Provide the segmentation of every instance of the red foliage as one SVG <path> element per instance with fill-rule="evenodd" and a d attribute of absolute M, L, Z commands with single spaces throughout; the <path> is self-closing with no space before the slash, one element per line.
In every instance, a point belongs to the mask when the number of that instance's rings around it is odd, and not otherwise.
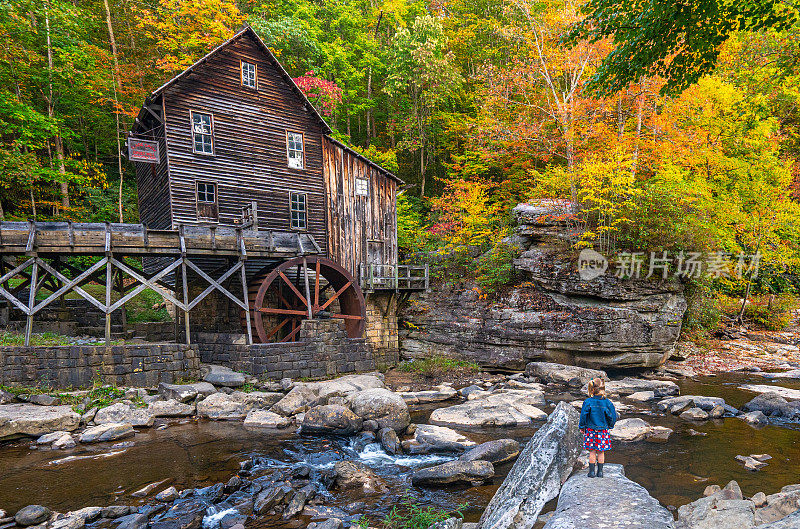
<path fill-rule="evenodd" d="M 336 83 L 314 76 L 314 71 L 308 71 L 305 75 L 292 79 L 306 96 L 322 114 L 328 116 L 332 115 L 336 107 L 342 100 L 342 90 Z"/>

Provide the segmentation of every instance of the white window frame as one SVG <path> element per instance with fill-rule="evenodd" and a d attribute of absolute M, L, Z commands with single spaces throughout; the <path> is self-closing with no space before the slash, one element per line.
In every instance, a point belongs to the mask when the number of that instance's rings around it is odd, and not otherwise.
<path fill-rule="evenodd" d="M 365 178 L 361 178 L 357 177 L 354 184 L 354 191 L 356 196 L 369 196 L 369 180 Z"/>
<path fill-rule="evenodd" d="M 215 148 L 214 131 L 214 115 L 210 112 L 204 112 L 191 110 L 190 113 L 190 124 L 192 136 L 192 148 L 194 153 L 206 155 L 214 155 Z M 198 133 L 195 129 L 195 115 L 209 116 L 210 133 Z M 200 134 L 203 136 L 210 136 L 210 152 L 203 150 L 197 150 L 196 134 Z"/>
<path fill-rule="evenodd" d="M 308 202 L 307 193 L 290 191 L 289 194 L 289 206 L 290 228 L 294 230 L 305 231 L 308 229 Z M 295 208 L 295 197 L 303 197 L 303 210 Z M 303 217 L 303 225 L 301 226 L 295 223 L 295 213 L 302 213 Z"/>
<path fill-rule="evenodd" d="M 291 131 L 286 131 L 286 141 L 287 165 L 290 169 L 301 170 L 305 169 L 305 159 L 304 136 L 305 134 Z M 300 139 L 300 150 L 290 148 L 290 141 L 296 145 L 298 135 Z M 294 156 L 291 154 L 300 152 L 300 157 Z M 297 165 L 299 162 L 299 168 Z"/>
<path fill-rule="evenodd" d="M 218 186 L 216 182 L 197 180 L 196 185 L 197 201 L 204 203 L 211 203 L 216 204 L 218 196 Z M 213 186 L 213 200 L 205 200 L 201 199 L 201 195 L 200 186 Z M 202 192 L 206 197 L 209 194 L 207 189 Z"/>
<path fill-rule="evenodd" d="M 256 90 L 258 90 L 258 71 L 257 64 L 242 59 L 240 62 L 240 78 L 242 86 Z M 245 66 L 252 67 L 252 83 L 254 84 L 249 84 L 246 80 L 250 81 L 249 76 L 245 76 Z"/>

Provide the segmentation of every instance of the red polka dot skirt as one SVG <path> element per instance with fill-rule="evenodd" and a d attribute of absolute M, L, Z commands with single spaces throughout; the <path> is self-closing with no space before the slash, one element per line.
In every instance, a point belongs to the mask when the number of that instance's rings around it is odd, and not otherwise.
<path fill-rule="evenodd" d="M 611 449 L 611 439 L 608 430 L 595 430 L 586 428 L 584 434 L 584 448 L 588 450 L 594 450 L 605 451 Z"/>

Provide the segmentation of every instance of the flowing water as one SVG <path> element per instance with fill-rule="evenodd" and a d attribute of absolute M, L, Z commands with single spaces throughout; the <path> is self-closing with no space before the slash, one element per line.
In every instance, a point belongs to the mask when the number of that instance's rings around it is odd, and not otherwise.
<path fill-rule="evenodd" d="M 11 513 L 28 504 L 42 504 L 62 512 L 91 505 L 136 504 L 129 494 L 150 483 L 168 479 L 178 490 L 226 481 L 239 470 L 239 462 L 256 456 L 263 466 L 290 466 L 302 464 L 318 470 L 332 467 L 340 459 L 356 459 L 373 468 L 388 484 L 390 493 L 371 497 L 355 494 L 336 494 L 326 504 L 375 518 L 383 517 L 405 495 L 414 501 L 451 510 L 466 502 L 465 519 L 475 522 L 513 464 L 501 465 L 492 484 L 469 488 L 424 489 L 411 487 L 410 476 L 412 469 L 445 461 L 449 455 L 389 456 L 375 443 L 364 446 L 351 439 L 299 437 L 293 433 L 279 435 L 246 429 L 241 423 L 186 421 L 163 430 L 151 429 L 138 432 L 131 447 L 85 446 L 69 451 L 34 450 L 25 442 L 17 441 L 0 447 L 0 507 Z M 627 476 L 644 486 L 665 505 L 678 506 L 697 499 L 708 484 L 724 484 L 735 478 L 746 495 L 777 492 L 784 485 L 800 482 L 800 425 L 791 423 L 754 428 L 733 417 L 694 425 L 676 417 L 644 413 L 624 417 L 639 416 L 654 425 L 667 426 L 676 430 L 667 443 L 615 444 L 606 461 L 625 464 Z M 800 389 L 800 381 L 768 381 L 757 375 L 725 375 L 680 381 L 681 393 L 723 397 L 730 404 L 738 408 L 755 395 L 737 388 L 740 383 L 769 383 Z M 527 443 L 535 428 L 463 430 L 475 442 L 508 437 Z M 737 454 L 767 453 L 773 457 L 761 471 L 749 472 L 734 459 Z M 425 422 L 434 406 L 412 412 L 414 422 Z M 296 521 L 276 524 L 287 528 L 304 525 Z M 568 395 L 547 397 L 558 401 Z M 364 502 L 363 506 L 353 506 L 352 502 Z M 691 430 L 706 434 L 693 436 Z"/>

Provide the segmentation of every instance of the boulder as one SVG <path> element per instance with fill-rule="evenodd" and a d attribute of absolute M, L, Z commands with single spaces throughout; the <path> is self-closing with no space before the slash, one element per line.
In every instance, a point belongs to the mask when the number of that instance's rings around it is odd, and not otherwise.
<path fill-rule="evenodd" d="M 74 448 L 77 444 L 74 438 L 69 434 L 65 434 L 57 439 L 51 444 L 51 448 L 56 450 L 61 449 L 67 449 Z"/>
<path fill-rule="evenodd" d="M 666 427 L 656 426 L 652 426 L 646 437 L 645 441 L 656 443 L 663 443 L 667 442 L 673 431 L 672 429 Z"/>
<path fill-rule="evenodd" d="M 769 385 L 746 384 L 738 387 L 741 389 L 761 394 L 768 393 L 773 393 L 778 395 L 788 401 L 796 401 L 800 400 L 800 389 L 792 389 L 779 386 Z"/>
<path fill-rule="evenodd" d="M 679 409 L 675 406 L 685 406 L 686 408 L 697 407 L 707 412 L 718 406 L 726 406 L 724 399 L 717 397 L 711 397 L 692 395 L 683 395 L 662 399 L 655 406 L 656 409 L 663 412 L 674 409 Z"/>
<path fill-rule="evenodd" d="M 681 413 L 680 417 L 685 420 L 698 422 L 703 421 L 709 419 L 709 414 L 698 407 L 693 407 Z"/>
<path fill-rule="evenodd" d="M 783 488 L 779 493 L 767 495 L 764 499 L 764 505 L 756 510 L 755 521 L 756 524 L 772 523 L 785 520 L 786 517 L 794 513 L 798 512 L 800 497 L 800 489 L 789 486 Z M 799 523 L 796 527 L 800 527 Z"/>
<path fill-rule="evenodd" d="M 282 514 L 282 519 L 287 520 L 292 518 L 299 514 L 303 509 L 308 501 L 312 499 L 316 494 L 316 490 L 313 484 L 309 484 L 294 492 Z"/>
<path fill-rule="evenodd" d="M 462 518 L 456 517 L 452 517 L 445 520 L 436 523 L 428 527 L 428 529 L 462 529 L 465 525 Z"/>
<path fill-rule="evenodd" d="M 796 529 L 800 528 L 800 510 L 799 510 L 777 521 L 757 526 L 758 529 Z"/>
<path fill-rule="evenodd" d="M 477 529 L 530 529 L 536 521 L 543 506 L 549 501 L 557 497 L 562 484 L 570 474 L 580 453 L 578 424 L 580 415 L 573 407 L 564 402 L 560 402 L 548 418 L 547 422 L 535 433 L 520 455 L 503 483 L 492 498 L 478 523 Z"/>
<path fill-rule="evenodd" d="M 70 406 L 38 406 L 33 404 L 24 403 L 20 404 L 8 404 L 0 406 L 0 440 L 7 438 L 23 436 L 33 436 L 37 437 L 55 431 L 74 431 L 80 425 L 80 416 L 72 410 Z"/>
<path fill-rule="evenodd" d="M 151 427 L 154 422 L 154 416 L 145 408 L 139 408 L 120 402 L 108 406 L 100 409 L 95 415 L 94 420 L 95 424 L 118 423 L 129 423 L 135 427 Z"/>
<path fill-rule="evenodd" d="M 133 427 L 130 423 L 106 423 L 86 429 L 80 436 L 80 442 L 85 443 L 102 442 L 113 441 L 126 438 L 131 437 L 135 434 Z"/>
<path fill-rule="evenodd" d="M 218 387 L 224 387 L 237 388 L 243 386 L 246 382 L 245 374 L 234 371 L 227 367 L 216 365 L 207 365 L 203 367 L 204 371 L 207 371 L 203 378 L 204 381 Z"/>
<path fill-rule="evenodd" d="M 13 394 L 1 389 L 0 390 L 0 405 L 10 404 L 14 402 L 15 402 L 16 398 Z"/>
<path fill-rule="evenodd" d="M 639 391 L 641 392 L 636 392 L 629 395 L 625 398 L 639 402 L 648 402 L 656 399 L 655 392 L 653 391 Z"/>
<path fill-rule="evenodd" d="M 494 464 L 499 464 L 511 461 L 517 458 L 521 450 L 520 444 L 516 441 L 512 439 L 500 439 L 483 443 L 471 449 L 459 457 L 459 461 L 471 461 L 480 460 L 487 461 Z"/>
<path fill-rule="evenodd" d="M 429 390 L 413 392 L 404 392 L 398 393 L 408 405 L 416 405 L 429 403 L 446 401 L 457 397 L 458 393 L 455 389 L 449 386 L 439 386 L 432 390 Z"/>
<path fill-rule="evenodd" d="M 58 431 L 50 433 L 41 436 L 35 441 L 39 445 L 44 445 L 51 444 L 65 435 L 69 435 L 69 433 L 64 431 Z"/>
<path fill-rule="evenodd" d="M 646 391 L 653 391 L 655 397 L 662 397 L 678 395 L 680 391 L 679 387 L 675 382 L 663 380 L 640 379 L 638 378 L 627 377 L 619 381 L 610 381 L 605 384 L 607 393 L 621 396 L 625 396 Z M 585 392 L 588 388 L 585 384 L 583 389 Z"/>
<path fill-rule="evenodd" d="M 800 369 L 791 369 L 793 370 L 778 372 L 762 372 L 761 375 L 765 378 L 772 379 L 779 378 L 800 379 Z M 797 347 L 794 351 L 796 352 Z"/>
<path fill-rule="evenodd" d="M 725 406 L 719 405 L 713 408 L 707 412 L 709 419 L 720 419 L 724 417 L 726 410 Z"/>
<path fill-rule="evenodd" d="M 393 455 L 402 454 L 403 451 L 401 443 L 396 431 L 391 428 L 382 428 L 378 433 L 378 437 L 383 448 L 386 452 Z"/>
<path fill-rule="evenodd" d="M 348 398 L 349 405 L 354 413 L 365 420 L 375 420 L 381 428 L 391 428 L 399 432 L 404 431 L 411 421 L 408 406 L 401 396 L 384 388 L 372 388 L 351 394 Z"/>
<path fill-rule="evenodd" d="M 543 392 L 510 389 L 508 390 L 499 390 L 488 395 L 479 397 L 461 404 L 434 410 L 430 417 L 430 423 L 438 425 L 461 427 L 496 427 L 529 426 L 538 420 L 544 420 L 548 415 L 537 407 L 546 405 Z"/>
<path fill-rule="evenodd" d="M 261 401 L 259 397 L 252 394 L 237 392 L 230 394 L 231 395 L 220 392 L 211 395 L 202 400 L 197 403 L 197 415 L 215 420 L 243 420 L 252 409 L 260 407 Z"/>
<path fill-rule="evenodd" d="M 155 499 L 158 501 L 168 503 L 166 502 L 171 502 L 177 499 L 179 495 L 177 490 L 173 485 L 155 495 Z"/>
<path fill-rule="evenodd" d="M 187 403 L 193 400 L 199 395 L 204 397 L 216 393 L 216 389 L 212 384 L 205 382 L 200 382 L 191 384 L 174 384 L 160 383 L 158 389 L 161 396 L 168 400 L 176 400 L 183 403 Z"/>
<path fill-rule="evenodd" d="M 766 463 L 758 460 L 754 458 L 749 456 L 738 455 L 734 458 L 743 464 L 745 468 L 750 471 L 756 471 L 768 465 Z"/>
<path fill-rule="evenodd" d="M 412 454 L 422 454 L 434 452 L 462 452 L 466 449 L 475 446 L 475 443 L 456 431 L 446 427 L 420 424 L 416 426 L 412 439 L 403 441 L 402 445 L 405 452 Z"/>
<path fill-rule="evenodd" d="M 625 477 L 623 466 L 614 464 L 606 464 L 604 468 L 604 477 L 600 479 L 587 478 L 585 471 L 581 471 L 572 476 L 564 485 L 559 496 L 555 512 L 548 522 L 544 525 L 544 529 L 594 529 L 617 528 L 644 529 L 673 529 L 673 515 L 647 492 L 645 488 Z M 613 499 L 613 506 L 609 503 Z"/>
<path fill-rule="evenodd" d="M 305 434 L 350 435 L 361 431 L 363 420 L 349 409 L 340 405 L 323 405 L 312 408 L 306 413 L 301 426 L 301 432 Z"/>
<path fill-rule="evenodd" d="M 244 421 L 244 425 L 248 426 L 264 428 L 281 429 L 288 428 L 291 424 L 291 419 L 270 411 L 262 409 L 257 409 L 249 411 Z"/>
<path fill-rule="evenodd" d="M 678 519 L 676 525 L 676 529 L 748 529 L 755 526 L 755 506 L 752 501 L 743 499 L 740 488 L 736 482 L 730 482 L 726 487 L 711 495 L 682 506 L 678 510 Z"/>
<path fill-rule="evenodd" d="M 388 489 L 381 479 L 368 467 L 362 463 L 353 461 L 339 461 L 334 464 L 335 486 L 338 488 L 347 490 L 354 489 L 370 494 L 386 492 Z"/>
<path fill-rule="evenodd" d="M 769 420 L 766 415 L 760 411 L 752 411 L 754 412 L 745 413 L 740 416 L 740 418 L 750 425 L 757 426 L 765 425 L 769 423 Z"/>
<path fill-rule="evenodd" d="M 254 514 L 263 515 L 268 513 L 273 507 L 282 503 L 287 496 L 290 497 L 293 492 L 290 486 L 286 484 L 278 484 L 269 486 L 260 492 L 255 499 L 253 509 Z"/>
<path fill-rule="evenodd" d="M 476 485 L 487 481 L 494 477 L 494 467 L 489 461 L 476 460 L 472 461 L 451 461 L 431 467 L 415 470 L 411 478 L 413 486 L 437 486 L 455 484 L 467 484 Z"/>
<path fill-rule="evenodd" d="M 24 527 L 41 524 L 49 520 L 52 514 L 52 511 L 46 507 L 39 505 L 28 505 L 17 512 L 14 517 L 14 521 L 19 525 Z"/>
<path fill-rule="evenodd" d="M 304 412 L 314 406 L 328 403 L 328 399 L 332 397 L 347 397 L 353 393 L 369 389 L 384 388 L 383 382 L 379 377 L 372 375 L 347 375 L 330 381 L 299 383 L 295 383 L 290 391 L 273 406 L 272 410 L 282 415 L 289 416 Z"/>
<path fill-rule="evenodd" d="M 537 379 L 543 383 L 554 383 L 579 387 L 587 383 L 594 378 L 600 378 L 607 381 L 608 377 L 605 371 L 585 368 L 580 367 L 549 362 L 531 362 L 527 364 L 525 372 L 528 377 L 532 377 Z"/>
<path fill-rule="evenodd" d="M 642 419 L 638 418 L 629 418 L 617 421 L 613 429 L 609 431 L 611 438 L 618 441 L 625 442 L 635 442 L 643 440 L 649 435 L 652 429 L 651 425 Z"/>
<path fill-rule="evenodd" d="M 153 417 L 182 417 L 194 415 L 197 407 L 193 404 L 184 404 L 177 400 L 171 400 L 162 401 L 162 400 L 155 401 L 149 404 L 148 411 Z"/>
<path fill-rule="evenodd" d="M 757 396 L 743 406 L 743 410 L 747 412 L 759 411 L 768 416 L 785 418 L 791 420 L 800 418 L 800 401 L 789 402 L 778 394 L 773 392 L 761 394 Z"/>
<path fill-rule="evenodd" d="M 61 400 L 57 397 L 49 395 L 43 394 L 36 394 L 28 396 L 27 401 L 30 403 L 43 406 L 57 406 L 61 404 Z"/>

